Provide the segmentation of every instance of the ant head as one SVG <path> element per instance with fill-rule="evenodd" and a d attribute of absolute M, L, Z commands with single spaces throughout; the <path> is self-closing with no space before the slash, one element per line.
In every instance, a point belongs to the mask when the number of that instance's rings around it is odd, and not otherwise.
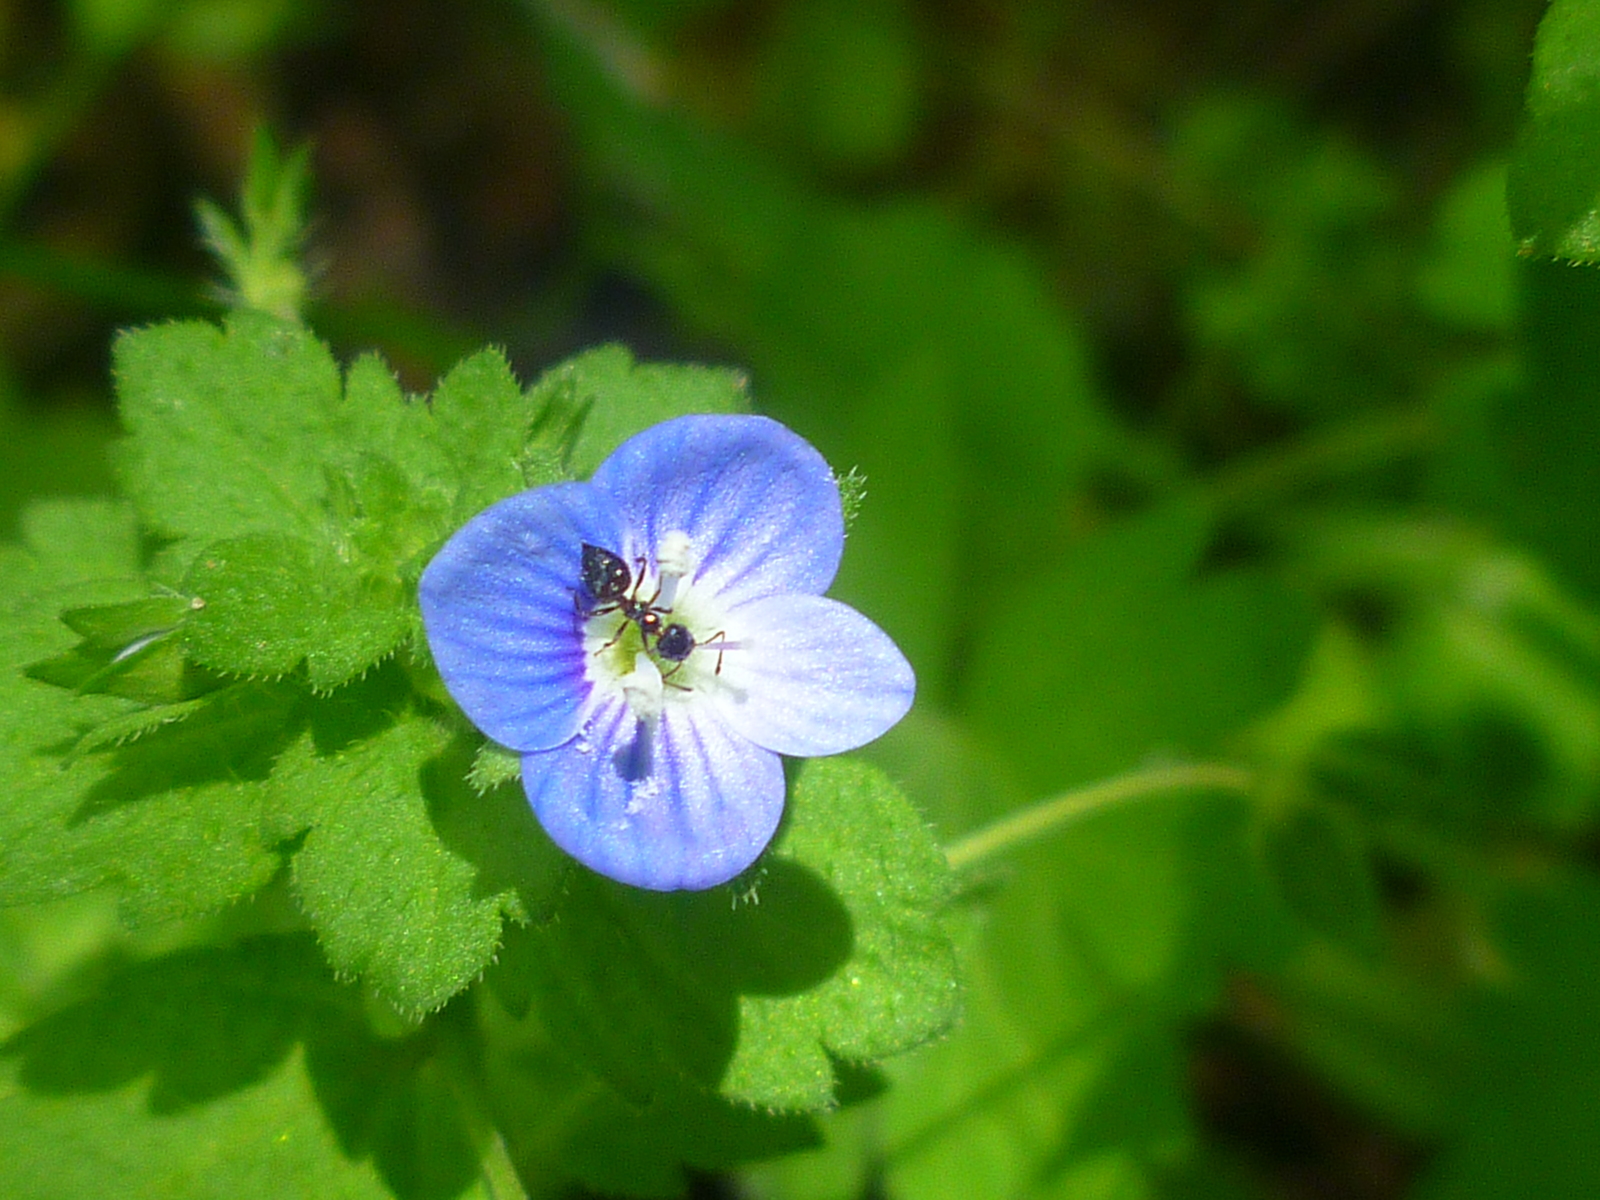
<path fill-rule="evenodd" d="M 686 660 L 695 647 L 695 638 L 686 626 L 676 622 L 666 626 L 659 631 L 655 652 L 663 659 L 680 663 Z"/>

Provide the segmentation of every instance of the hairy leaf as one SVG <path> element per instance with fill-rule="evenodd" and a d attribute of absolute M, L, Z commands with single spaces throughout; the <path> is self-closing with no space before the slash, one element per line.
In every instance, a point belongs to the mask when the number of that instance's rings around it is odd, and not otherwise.
<path fill-rule="evenodd" d="M 574 475 L 586 478 L 623 440 L 661 421 L 690 413 L 735 413 L 749 410 L 745 377 L 733 371 L 693 365 L 638 363 L 624 346 L 608 345 L 578 355 L 543 375 L 530 392 L 530 397 L 552 411 L 570 413 L 581 423 L 567 462 Z"/>
<path fill-rule="evenodd" d="M 255 314 L 236 313 L 223 329 L 198 321 L 168 323 L 122 334 L 113 353 L 123 422 L 130 432 L 123 459 L 123 483 L 150 529 L 171 537 L 205 541 L 254 533 L 288 534 L 315 539 L 323 533 L 323 475 L 314 447 L 330 442 L 332 414 L 340 396 L 339 371 L 328 349 L 303 328 Z"/>
<path fill-rule="evenodd" d="M 793 992 L 754 990 L 740 999 L 740 1043 L 721 1084 L 723 1092 L 758 1105 L 806 1109 L 829 1104 L 837 1080 L 833 1060 L 861 1063 L 889 1058 L 938 1037 L 953 1025 L 959 1010 L 958 972 L 953 949 L 940 919 L 952 885 L 944 857 L 916 809 L 877 770 L 849 759 L 822 759 L 806 763 L 793 790 L 794 814 L 775 847 L 775 858 L 812 872 L 841 903 L 850 922 L 851 950 L 838 969 L 817 986 Z M 781 902 L 761 889 L 755 897 L 763 905 Z"/>
<path fill-rule="evenodd" d="M 123 479 L 151 530 L 180 541 L 192 563 L 182 584 L 197 608 L 185 625 L 184 644 L 192 658 L 218 671 L 258 677 L 284 676 L 304 661 L 312 687 L 329 691 L 362 673 L 418 631 L 412 590 L 426 558 L 451 529 L 490 503 L 547 478 L 529 476 L 528 449 L 540 400 L 521 393 L 501 353 L 483 350 L 447 373 L 430 401 L 405 398 L 382 361 L 371 355 L 356 360 L 343 384 L 329 350 L 303 329 L 258 314 L 236 313 L 221 330 L 203 322 L 176 323 L 129 332 L 117 342 L 116 361 L 123 419 L 130 432 L 123 454 Z M 142 699 L 176 687 L 163 679 L 143 685 Z M 55 670 L 60 679 L 83 668 L 74 661 Z M 164 657 L 152 667 L 177 669 Z"/>
<path fill-rule="evenodd" d="M 556 854 L 538 831 L 526 803 L 508 788 L 478 796 L 464 781 L 471 753 L 438 724 L 420 717 L 405 717 L 373 733 L 369 725 L 387 720 L 369 695 L 324 702 L 307 732 L 279 758 L 270 783 L 270 826 L 282 839 L 305 835 L 292 864 L 292 887 L 337 972 L 362 977 L 402 1012 L 421 1013 L 437 1008 L 481 973 L 500 945 L 503 918 L 524 921 L 540 908 L 555 877 Z"/>
<path fill-rule="evenodd" d="M 260 838 L 258 798 L 254 790 L 288 710 L 286 696 L 256 688 L 230 689 L 181 710 L 183 719 L 169 724 L 118 698 L 77 695 L 23 675 L 23 667 L 62 653 L 75 637 L 56 615 L 67 608 L 85 628 L 100 620 L 87 612 L 108 613 L 144 589 L 134 582 L 76 583 L 84 574 L 134 577 L 137 565 L 131 513 L 124 506 L 80 501 L 31 514 L 24 527 L 36 531 L 28 548 L 0 548 L 0 586 L 35 589 L 30 596 L 4 596 L 5 618 L 0 624 L 0 903 L 13 904 L 49 899 L 112 882 L 121 884 L 123 912 L 128 919 L 162 919 L 214 910 L 259 888 L 278 866 L 278 857 Z M 153 730 L 139 741 L 101 753 L 67 756 L 108 724 L 119 732 L 97 743 L 109 747 L 125 735 Z M 61 537 L 40 537 L 42 530 L 60 531 Z"/>
<path fill-rule="evenodd" d="M 456 489 L 451 528 L 491 504 L 525 488 L 555 481 L 553 477 L 542 477 L 525 471 L 534 423 L 542 408 L 541 397 L 520 390 L 502 353 L 487 349 L 464 360 L 441 380 L 430 402 L 436 423 L 434 435 L 442 450 L 447 466 L 446 477 Z"/>
<path fill-rule="evenodd" d="M 818 1133 L 811 1117 L 760 1111 L 676 1081 L 662 1079 L 649 1101 L 631 1103 L 571 1056 L 571 1048 L 532 1020 L 514 1021 L 488 996 L 479 1004 L 480 1026 L 485 1036 L 484 1077 L 515 1162 L 534 1193 L 536 1181 L 545 1183 L 548 1192 L 573 1177 L 600 1194 L 670 1198 L 682 1196 L 689 1184 L 685 1169 L 720 1171 L 817 1144 Z M 513 954 L 525 951 L 530 943 L 517 941 Z"/>
<path fill-rule="evenodd" d="M 196 605 L 184 628 L 184 644 L 195 660 L 220 671 L 253 676 L 282 676 L 305 660 L 312 688 L 327 690 L 344 682 L 392 651 L 412 631 L 413 621 L 398 580 L 359 574 L 306 540 L 285 536 L 252 535 L 213 543 L 197 559 L 183 585 Z"/>
<path fill-rule="evenodd" d="M 816 1110 L 834 1104 L 837 1061 L 861 1061 L 899 1053 L 939 1035 L 955 1018 L 958 996 L 953 952 L 940 923 L 950 876 L 916 810 L 874 769 L 845 759 L 810 763 L 799 778 L 788 819 L 774 847 L 736 891 L 656 894 L 616 885 L 585 872 L 575 874 L 556 920 L 531 935 L 533 943 L 496 980 L 498 986 L 531 1001 L 540 1021 L 575 1058 L 635 1103 L 646 1104 L 663 1088 L 689 1083 L 735 1100 L 775 1109 Z"/>

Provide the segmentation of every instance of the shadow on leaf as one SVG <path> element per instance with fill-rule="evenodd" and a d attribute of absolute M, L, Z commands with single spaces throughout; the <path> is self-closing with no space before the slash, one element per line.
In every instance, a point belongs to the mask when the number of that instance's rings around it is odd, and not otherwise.
<path fill-rule="evenodd" d="M 814 872 L 778 857 L 765 865 L 759 903 L 736 900 L 728 889 L 658 894 L 619 885 L 587 872 L 575 872 L 555 918 L 539 928 L 509 931 L 500 959 L 487 978 L 508 1011 L 523 1017 L 533 1008 L 556 1042 L 635 1105 L 649 1105 L 668 1080 L 684 1080 L 715 1091 L 738 1042 L 740 996 L 799 994 L 828 980 L 850 956 L 855 942 L 850 917 L 842 902 Z"/>
<path fill-rule="evenodd" d="M 77 826 L 124 805 L 180 788 L 221 781 L 264 781 L 276 756 L 296 734 L 299 723 L 291 719 L 300 694 L 285 684 L 242 683 L 220 692 L 182 720 L 154 729 L 141 738 L 109 752 L 113 765 L 106 777 L 90 788 L 70 823 Z"/>
<path fill-rule="evenodd" d="M 37 1022 L 0 1045 L 0 1057 L 20 1059 L 20 1087 L 35 1094 L 59 1097 L 110 1091 L 149 1077 L 148 1110 L 156 1119 L 202 1105 L 227 1105 L 231 1098 L 284 1070 L 296 1047 L 303 1044 L 309 1084 L 304 1102 L 319 1105 L 343 1152 L 353 1159 L 369 1157 L 400 1200 L 448 1200 L 466 1189 L 478 1172 L 474 1143 L 460 1108 L 457 1077 L 442 1031 L 458 1018 L 450 1009 L 409 1037 L 379 1039 L 367 1025 L 357 990 L 334 981 L 313 938 L 297 935 L 254 938 L 227 949 L 188 950 L 124 967 L 98 993 Z"/>
<path fill-rule="evenodd" d="M 433 827 L 443 845 L 478 869 L 471 891 L 476 900 L 515 890 L 522 905 L 525 919 L 547 919 L 557 902 L 556 893 L 570 863 L 541 830 L 519 785 L 512 781 L 479 793 L 469 781 L 481 741 L 463 731 L 444 751 L 422 765 L 420 783 Z"/>

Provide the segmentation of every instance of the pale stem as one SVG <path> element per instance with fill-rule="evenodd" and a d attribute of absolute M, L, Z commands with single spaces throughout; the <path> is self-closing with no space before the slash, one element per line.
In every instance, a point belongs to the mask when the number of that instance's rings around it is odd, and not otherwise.
<path fill-rule="evenodd" d="M 1244 792 L 1253 787 L 1254 774 L 1243 768 L 1220 763 L 1198 763 L 1151 768 L 1106 780 L 1025 807 L 948 845 L 945 852 L 951 868 L 960 871 L 1058 829 L 1095 812 L 1149 795 L 1183 789 L 1221 789 Z"/>
<path fill-rule="evenodd" d="M 491 1200 L 528 1200 L 528 1194 L 522 1185 L 520 1177 L 510 1156 L 509 1150 L 499 1129 L 491 1128 L 481 1163 L 481 1177 Z"/>

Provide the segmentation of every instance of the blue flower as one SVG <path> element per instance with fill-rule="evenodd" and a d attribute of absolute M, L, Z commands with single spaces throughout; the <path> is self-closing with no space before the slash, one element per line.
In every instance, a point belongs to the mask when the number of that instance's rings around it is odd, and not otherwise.
<path fill-rule="evenodd" d="M 787 428 L 762 416 L 701 416 L 668 420 L 625 441 L 584 483 L 561 483 L 512 496 L 477 515 L 450 539 L 420 577 L 420 602 L 430 647 L 446 686 L 470 719 L 491 739 L 522 754 L 522 780 L 534 812 L 552 839 L 575 858 L 612 879 L 655 890 L 701 889 L 732 879 L 756 860 L 778 827 L 786 786 L 779 756 L 829 755 L 855 748 L 881 735 L 906 713 L 915 691 L 912 669 L 887 635 L 855 610 L 822 595 L 835 576 L 845 541 L 837 482 L 819 452 Z"/>

